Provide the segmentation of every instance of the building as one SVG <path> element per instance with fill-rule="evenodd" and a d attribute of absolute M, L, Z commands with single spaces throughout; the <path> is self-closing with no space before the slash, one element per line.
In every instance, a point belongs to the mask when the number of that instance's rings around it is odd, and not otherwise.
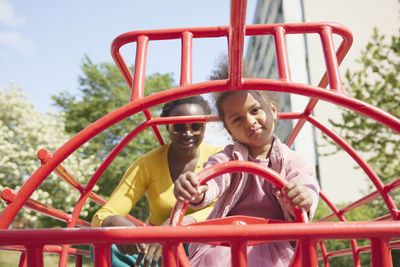
<path fill-rule="evenodd" d="M 353 45 L 340 67 L 342 80 L 347 69 L 358 69 L 356 59 L 360 58 L 361 52 L 371 38 L 374 26 L 378 28 L 380 32 L 388 36 L 398 34 L 400 3 L 396 0 L 323 0 L 258 0 L 253 24 L 261 24 L 301 22 L 335 22 L 343 25 L 350 29 L 353 34 Z M 309 125 L 299 133 L 293 148 L 306 156 L 310 161 L 315 163 L 323 192 L 335 203 L 342 203 L 356 200 L 364 194 L 370 183 L 365 174 L 360 170 L 355 168 L 356 164 L 346 153 L 342 152 L 329 156 L 320 156 L 325 152 L 332 151 L 332 147 L 327 146 L 320 133 Z M 325 70 L 323 55 L 319 38 L 310 36 L 297 35 L 286 39 L 293 81 L 315 85 L 319 82 Z M 268 36 L 257 36 L 250 39 L 247 47 L 246 60 L 251 70 L 257 77 L 274 78 L 278 77 L 275 59 L 275 48 L 273 39 Z M 309 99 L 301 96 L 285 94 L 279 94 L 279 101 L 283 111 L 291 111 L 302 112 Z M 340 120 L 340 110 L 332 104 L 320 101 L 313 113 L 319 120 L 328 125 L 328 119 Z M 279 125 L 279 135 L 282 140 L 286 139 L 293 126 L 291 122 L 287 121 Z"/>

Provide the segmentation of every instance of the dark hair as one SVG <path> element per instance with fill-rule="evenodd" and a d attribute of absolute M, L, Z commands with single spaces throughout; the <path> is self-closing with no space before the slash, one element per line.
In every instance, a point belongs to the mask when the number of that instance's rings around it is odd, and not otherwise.
<path fill-rule="evenodd" d="M 215 69 L 211 73 L 209 77 L 210 81 L 211 80 L 229 79 L 229 70 L 228 57 L 225 53 L 218 58 L 218 62 Z M 251 90 L 246 92 L 250 93 L 263 107 L 263 102 L 266 104 L 273 102 L 278 106 L 277 100 L 274 94 L 270 92 L 260 91 Z M 220 120 L 224 122 L 224 115 L 222 107 L 222 103 L 224 99 L 228 96 L 241 91 L 226 91 L 222 92 L 218 92 L 213 94 L 217 110 Z M 251 72 L 249 66 L 244 61 L 243 68 L 243 77 L 250 77 L 255 76 Z"/>
<path fill-rule="evenodd" d="M 209 76 L 209 80 L 217 80 L 228 79 L 229 77 L 229 70 L 228 55 L 226 54 L 221 54 L 217 60 L 217 63 L 215 69 L 211 71 L 211 73 Z M 251 77 L 253 76 L 250 70 L 250 68 L 245 61 L 243 65 L 242 76 L 245 77 Z"/>
<path fill-rule="evenodd" d="M 196 104 L 200 106 L 201 106 L 205 113 L 205 115 L 210 115 L 211 113 L 211 109 L 208 103 L 203 97 L 199 95 L 189 97 L 180 99 L 165 103 L 162 108 L 161 117 L 169 117 L 172 110 L 176 107 L 180 105 L 187 104 Z"/>

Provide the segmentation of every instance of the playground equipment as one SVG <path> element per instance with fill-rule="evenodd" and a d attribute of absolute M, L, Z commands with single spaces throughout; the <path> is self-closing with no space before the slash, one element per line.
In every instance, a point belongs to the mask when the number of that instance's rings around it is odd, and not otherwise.
<path fill-rule="evenodd" d="M 331 23 L 305 23 L 262 25 L 245 25 L 246 0 L 231 0 L 230 26 L 139 31 L 129 32 L 116 37 L 112 45 L 112 56 L 132 90 L 131 102 L 106 115 L 83 130 L 52 154 L 45 150 L 37 152 L 42 164 L 17 193 L 10 189 L 4 189 L 1 195 L 8 205 L 0 216 L 0 250 L 21 251 L 20 266 L 43 266 L 43 252 L 60 253 L 60 266 L 65 266 L 69 255 L 76 256 L 76 266 L 81 266 L 83 256 L 89 256 L 88 250 L 71 248 L 70 245 L 92 244 L 95 252 L 95 266 L 108 266 L 110 244 L 117 243 L 155 242 L 163 244 L 163 266 L 175 266 L 188 264 L 179 244 L 183 242 L 217 242 L 232 247 L 232 266 L 246 266 L 246 246 L 259 242 L 286 240 L 298 241 L 298 248 L 292 266 L 318 266 L 318 261 L 329 267 L 329 258 L 352 254 L 354 266 L 360 266 L 360 253 L 371 253 L 371 266 L 392 266 L 391 249 L 400 249 L 400 218 L 399 211 L 390 193 L 400 185 L 400 177 L 387 184 L 383 183 L 366 161 L 343 139 L 310 114 L 320 100 L 327 101 L 365 115 L 400 134 L 400 120 L 376 107 L 344 95 L 338 67 L 352 44 L 352 34 L 342 25 Z M 160 144 L 164 144 L 157 125 L 176 123 L 215 121 L 214 116 L 154 118 L 149 107 L 183 97 L 225 90 L 264 90 L 309 96 L 310 100 L 302 113 L 279 113 L 280 120 L 298 120 L 287 142 L 290 147 L 305 123 L 310 123 L 328 136 L 346 151 L 359 165 L 376 187 L 375 191 L 345 207 L 339 209 L 321 192 L 321 199 L 333 210 L 330 215 L 315 223 L 306 223 L 300 211 L 296 211 L 297 222 L 289 223 L 239 216 L 185 226 L 164 227 L 160 226 L 129 228 L 88 228 L 91 224 L 78 218 L 83 204 L 90 199 L 102 205 L 106 202 L 91 191 L 105 170 L 125 146 L 142 131 L 149 127 L 153 130 Z M 143 112 L 147 119 L 128 134 L 110 153 L 94 173 L 87 185 L 82 185 L 60 165 L 73 152 L 92 138 L 114 124 L 138 112 Z M 144 95 L 145 72 L 147 48 L 150 41 L 181 39 L 181 73 L 180 86 L 148 96 Z M 326 72 L 317 86 L 292 82 L 285 40 L 287 34 L 319 34 L 324 53 Z M 192 42 L 194 38 L 228 38 L 229 78 L 192 84 Z M 242 78 L 244 36 L 271 35 L 275 41 L 277 64 L 280 79 Z M 44 205 L 29 197 L 51 172 L 55 172 L 81 194 L 71 215 Z M 67 227 L 62 229 L 8 229 L 15 216 L 23 206 L 67 222 Z M 232 162 L 224 166 L 216 165 L 210 170 L 204 170 L 199 176 L 207 180 L 218 174 L 239 171 L 256 173 L 271 181 L 279 188 L 283 185 L 272 171 L 247 162 Z M 388 215 L 365 222 L 347 222 L 344 214 L 373 200 L 381 197 L 388 208 Z M 118 50 L 127 43 L 136 43 L 135 71 L 132 75 Z M 327 252 L 324 241 L 337 239 L 350 240 L 351 248 Z M 178 224 L 185 207 L 178 202 L 171 223 Z M 333 34 L 339 35 L 343 40 L 335 53 Z M 357 239 L 369 239 L 371 244 L 360 247 L 357 243 Z"/>

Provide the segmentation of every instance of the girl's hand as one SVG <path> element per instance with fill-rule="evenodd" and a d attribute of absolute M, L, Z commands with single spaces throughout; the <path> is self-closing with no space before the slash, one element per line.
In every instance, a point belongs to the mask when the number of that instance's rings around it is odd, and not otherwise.
<path fill-rule="evenodd" d="M 282 202 L 286 208 L 290 211 L 290 212 L 294 217 L 294 212 L 293 207 L 299 209 L 303 209 L 307 212 L 309 211 L 313 203 L 312 195 L 307 187 L 303 185 L 300 181 L 296 180 L 291 180 L 283 187 L 281 191 L 277 190 L 274 193 Z"/>
<path fill-rule="evenodd" d="M 174 190 L 174 194 L 177 199 L 181 201 L 194 203 L 195 204 L 199 203 L 203 200 L 204 194 L 207 191 L 208 187 L 207 185 L 200 186 L 199 182 L 196 177 L 195 173 L 191 172 L 187 172 L 180 175 L 175 182 Z"/>

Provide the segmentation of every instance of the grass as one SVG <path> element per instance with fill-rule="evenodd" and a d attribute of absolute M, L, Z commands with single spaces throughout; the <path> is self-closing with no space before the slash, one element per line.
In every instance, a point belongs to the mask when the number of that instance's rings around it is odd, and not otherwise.
<path fill-rule="evenodd" d="M 17 267 L 19 263 L 20 256 L 20 252 L 8 251 L 4 251 L 0 250 L 0 266 L 3 267 Z M 58 266 L 59 256 L 54 254 L 44 254 L 43 260 L 44 264 L 45 267 L 47 267 Z M 89 259 L 84 257 L 82 266 L 87 267 L 93 266 Z M 75 257 L 70 257 L 66 266 L 71 267 L 75 266 Z"/>

